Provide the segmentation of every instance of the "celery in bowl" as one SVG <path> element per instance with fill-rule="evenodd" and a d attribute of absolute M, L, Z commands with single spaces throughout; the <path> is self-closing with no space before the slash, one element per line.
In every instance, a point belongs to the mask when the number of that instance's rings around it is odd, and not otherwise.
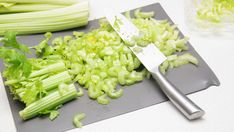
<path fill-rule="evenodd" d="M 216 32 L 214 33 L 221 32 L 234 32 L 234 0 L 184 0 L 185 8 L 185 17 L 186 23 L 191 29 L 206 32 Z"/>

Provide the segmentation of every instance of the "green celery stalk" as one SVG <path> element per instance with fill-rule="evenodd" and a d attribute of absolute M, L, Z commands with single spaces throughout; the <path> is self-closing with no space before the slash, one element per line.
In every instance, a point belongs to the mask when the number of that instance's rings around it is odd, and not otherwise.
<path fill-rule="evenodd" d="M 53 72 L 54 73 L 64 71 L 66 70 L 65 64 L 62 62 L 58 62 L 60 63 L 56 63 L 48 66 L 42 69 L 35 71 L 30 74 L 29 78 L 32 78 L 37 77 L 41 75 Z M 22 81 L 26 80 L 28 78 L 22 78 L 19 80 L 15 79 L 11 80 L 7 80 L 4 82 L 6 86 L 7 85 L 11 85 L 19 82 Z"/>
<path fill-rule="evenodd" d="M 59 15 L 59 17 L 53 17 L 53 19 L 44 19 L 38 20 L 34 22 L 27 21 L 23 21 L 19 20 L 16 24 L 16 22 L 10 23 L 0 23 L 0 25 L 3 29 L 5 26 L 6 30 L 7 28 L 12 29 L 14 29 L 13 26 L 17 26 L 23 27 L 27 29 L 27 28 L 30 29 L 35 27 L 35 25 L 42 26 L 44 27 L 45 26 L 49 27 L 54 26 L 60 25 L 63 26 L 60 24 L 64 24 L 75 23 L 75 22 L 79 24 L 80 23 L 87 20 L 87 12 L 81 12 L 78 14 L 71 15 L 67 14 L 69 15 L 63 17 L 63 19 L 61 19 Z M 71 18 L 77 18 L 73 20 Z M 79 21 L 77 20 L 79 17 Z M 16 27 L 14 28 L 17 29 Z M 36 17 L 35 19 L 37 19 Z M 16 19 L 15 21 L 17 21 Z"/>
<path fill-rule="evenodd" d="M 48 73 L 53 72 L 57 72 L 66 70 L 66 67 L 64 63 L 62 62 L 58 62 L 60 63 L 56 63 L 48 66 L 40 70 L 35 71 L 31 73 L 29 77 L 31 78 L 34 77 L 42 75 Z"/>
<path fill-rule="evenodd" d="M 79 3 L 85 0 L 1 0 L 0 2 L 3 3 L 24 3 L 39 4 L 56 4 L 67 5 L 71 5 L 77 3 Z"/>
<path fill-rule="evenodd" d="M 55 75 L 49 77 L 43 80 L 42 79 L 42 84 L 43 88 L 47 91 L 51 90 L 56 87 L 62 82 L 67 83 L 72 81 L 70 80 L 72 80 L 70 75 L 69 75 L 68 71 L 64 71 L 64 72 L 59 73 Z"/>
<path fill-rule="evenodd" d="M 69 101 L 76 98 L 77 96 L 77 91 L 74 85 L 75 84 L 70 84 L 68 87 L 64 88 L 62 92 L 61 92 L 58 90 L 52 93 L 37 101 L 33 103 L 28 106 L 23 110 L 19 112 L 20 116 L 23 120 L 25 120 L 29 119 L 38 115 L 42 112 L 48 110 L 50 110 L 56 107 L 57 106 Z"/>
<path fill-rule="evenodd" d="M 70 83 L 72 80 L 71 76 L 69 75 L 68 71 L 64 71 L 64 72 L 59 73 L 49 77 L 43 80 L 42 81 L 42 86 L 46 91 L 50 91 L 52 90 L 53 92 L 54 88 L 56 88 L 59 84 L 64 83 Z M 20 90 L 18 94 L 19 98 L 22 98 L 25 92 L 24 91 L 23 89 L 21 92 Z M 29 85 L 31 85 L 30 82 Z"/>
<path fill-rule="evenodd" d="M 26 24 L 23 26 L 18 26 L 17 28 L 17 24 L 13 26 L 7 27 L 1 26 L 1 24 L 0 23 L 0 28 L 4 29 L 4 30 L 0 30 L 0 36 L 3 35 L 5 30 L 13 30 L 18 32 L 20 34 L 27 34 L 38 33 L 50 31 L 52 32 L 57 31 L 73 28 L 85 25 L 89 22 L 86 20 L 82 20 L 80 21 L 75 21 L 69 22 L 69 21 L 61 23 L 55 22 L 57 23 L 50 23 L 50 25 L 46 24 L 41 26 L 41 24 L 39 23 L 32 25 L 34 27 L 25 26 L 28 24 Z"/>
<path fill-rule="evenodd" d="M 39 20 L 43 19 L 48 20 L 53 20 L 53 19 L 58 17 L 61 20 L 65 19 L 63 17 L 67 18 L 67 15 L 72 15 L 79 14 L 83 12 L 87 12 L 88 10 L 88 2 L 83 2 L 81 3 L 70 6 L 68 6 L 64 8 L 56 9 L 44 11 L 33 12 L 23 13 L 9 14 L 5 14 L 1 15 L 0 23 L 11 23 L 24 22 L 26 21 L 31 22 L 36 22 L 31 19 L 36 20 L 34 19 Z"/>
<path fill-rule="evenodd" d="M 6 8 L 0 7 L 0 13 L 15 13 L 28 12 L 41 11 L 54 9 L 58 8 L 62 8 L 66 6 L 62 5 L 59 5 L 45 4 L 17 4 Z"/>
<path fill-rule="evenodd" d="M 88 23 L 88 17 L 89 13 L 88 10 L 89 8 L 88 1 L 86 0 L 82 2 L 74 5 L 63 8 L 55 9 L 46 11 L 30 12 L 25 13 L 7 14 L 1 15 L 0 24 L 0 35 L 2 35 L 7 31 L 17 31 L 19 35 L 20 34 L 26 34 L 37 33 L 46 32 L 50 31 L 50 32 L 68 29 L 85 25 Z"/>

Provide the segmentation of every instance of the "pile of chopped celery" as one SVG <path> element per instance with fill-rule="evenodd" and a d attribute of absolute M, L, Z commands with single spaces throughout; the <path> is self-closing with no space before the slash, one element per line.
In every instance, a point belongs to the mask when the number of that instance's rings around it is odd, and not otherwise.
<path fill-rule="evenodd" d="M 200 0 L 200 1 L 196 6 L 196 14 L 198 19 L 204 20 L 209 22 L 216 23 L 225 22 L 234 23 L 234 0 Z"/>
<path fill-rule="evenodd" d="M 4 34 L 7 31 L 15 31 L 19 34 L 23 34 L 42 33 L 47 32 L 58 31 L 68 29 L 85 25 L 88 23 L 88 19 L 89 9 L 88 0 L 1 0 L 0 7 L 0 36 Z"/>
<path fill-rule="evenodd" d="M 0 56 L 4 61 L 6 68 L 2 74 L 6 80 L 4 84 L 9 86 L 14 97 L 20 101 L 26 104 L 26 108 L 20 112 L 20 116 L 24 119 L 28 119 L 41 114 L 46 114 L 50 113 L 51 120 L 55 119 L 59 114 L 57 110 L 63 103 L 83 95 L 83 91 L 81 88 L 77 91 L 72 83 L 76 82 L 85 89 L 86 89 L 90 98 L 97 101 L 99 104 L 108 105 L 111 99 L 116 99 L 122 96 L 124 91 L 122 87 L 134 84 L 141 81 L 150 76 L 149 72 L 144 67 L 128 47 L 128 43 L 122 40 L 105 19 L 100 20 L 100 27 L 87 33 L 81 32 L 75 32 L 71 35 L 55 38 L 49 45 L 52 35 L 50 32 L 45 34 L 45 38 L 37 45 L 33 47 L 38 58 L 27 58 L 26 55 L 30 52 L 27 46 L 17 43 L 14 32 L 8 32 L 2 41 L 4 45 L 0 47 Z M 164 73 L 170 68 L 176 67 L 190 63 L 197 65 L 198 63 L 197 59 L 188 53 L 180 55 L 175 54 L 189 49 L 186 44 L 188 38 L 180 38 L 179 33 L 175 26 L 164 20 L 157 20 L 153 18 L 154 12 L 143 12 L 136 10 L 135 12 L 136 18 L 130 18 L 130 14 L 126 13 L 129 19 L 139 28 L 141 35 L 135 42 L 140 48 L 150 43 L 154 43 L 168 58 L 160 67 L 161 72 Z M 75 117 L 73 122 L 77 127 L 81 126 L 79 117 Z"/>
<path fill-rule="evenodd" d="M 186 44 L 188 40 L 188 37 L 180 38 L 179 33 L 180 32 L 176 29 L 176 25 L 172 25 L 166 20 L 157 20 L 151 17 L 155 16 L 154 15 L 154 12 L 141 12 L 140 9 L 136 9 L 134 13 L 136 17 L 137 18 L 130 18 L 129 12 L 124 13 L 140 30 L 140 37 L 136 38 L 135 39 L 138 46 L 136 50 L 140 51 L 140 48 L 146 46 L 151 43 L 155 44 L 155 46 L 159 48 L 162 53 L 165 53 L 163 54 L 169 58 L 160 66 L 161 73 L 165 74 L 168 69 L 171 68 L 178 67 L 185 64 L 191 63 L 196 65 L 198 64 L 198 60 L 190 54 L 188 53 L 180 55 L 180 56 L 176 55 L 176 53 L 181 52 L 188 50 L 188 46 Z"/>

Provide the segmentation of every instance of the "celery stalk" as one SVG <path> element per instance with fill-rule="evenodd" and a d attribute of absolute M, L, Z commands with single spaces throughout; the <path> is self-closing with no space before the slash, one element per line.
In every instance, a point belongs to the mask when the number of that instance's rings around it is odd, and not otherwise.
<path fill-rule="evenodd" d="M 79 3 L 85 0 L 1 0 L 0 2 L 3 3 L 24 3 L 39 4 L 44 4 L 42 3 L 51 4 L 56 4 L 67 5 L 71 5 L 77 3 Z"/>
<path fill-rule="evenodd" d="M 56 107 L 57 106 L 69 101 L 76 98 L 77 96 L 77 91 L 74 85 L 75 84 L 70 84 L 69 87 L 64 88 L 63 92 L 62 93 L 58 91 L 56 91 L 35 102 L 26 107 L 25 109 L 19 112 L 20 116 L 23 120 L 26 120 L 36 116 L 42 112 L 46 110 L 50 110 Z"/>
<path fill-rule="evenodd" d="M 2 35 L 7 31 L 15 31 L 19 33 L 17 34 L 26 34 L 37 33 L 46 32 L 50 31 L 50 32 L 63 30 L 81 26 L 86 25 L 88 22 L 88 17 L 89 13 L 88 10 L 89 6 L 87 0 L 84 0 L 83 2 L 63 8 L 49 10 L 45 11 L 31 12 L 24 13 L 8 14 L 1 15 L 0 23 L 0 27 L 1 31 L 0 30 L 0 35 Z"/>
<path fill-rule="evenodd" d="M 56 87 L 62 82 L 67 83 L 72 81 L 70 80 L 72 80 L 70 75 L 69 75 L 68 71 L 64 71 L 64 72 L 51 76 L 50 77 L 43 80 L 42 83 L 43 88 L 48 91 L 49 90 L 54 89 L 52 88 Z"/>
<path fill-rule="evenodd" d="M 62 5 L 59 5 L 45 4 L 18 4 L 5 8 L 0 7 L 0 13 L 13 13 L 28 12 L 41 11 L 54 9 L 58 8 L 62 8 L 66 6 Z"/>
<path fill-rule="evenodd" d="M 85 21 L 87 20 L 79 21 L 60 23 L 49 23 L 52 25 L 43 25 L 42 27 L 40 23 L 32 25 L 35 27 L 29 27 L 25 26 L 28 24 L 26 24 L 23 26 L 18 26 L 18 28 L 16 23 L 16 27 L 10 26 L 12 27 L 7 28 L 3 28 L 4 26 L 2 27 L 0 23 L 0 28 L 4 29 L 4 30 L 0 30 L 0 36 L 4 34 L 4 31 L 5 30 L 12 30 L 16 31 L 20 34 L 27 34 L 38 33 L 50 31 L 52 32 L 54 31 L 58 31 L 72 28 L 82 26 L 87 24 L 87 21 Z"/>
<path fill-rule="evenodd" d="M 29 22 L 33 20 L 34 20 L 35 23 L 35 19 L 38 20 L 44 19 L 47 20 L 52 20 L 56 17 L 59 17 L 61 21 L 62 20 L 65 18 L 62 18 L 68 16 L 66 15 L 71 15 L 80 14 L 82 12 L 87 12 L 88 10 L 88 2 L 84 2 L 70 6 L 68 6 L 64 8 L 56 9 L 44 11 L 33 12 L 25 13 L 7 14 L 5 14 L 1 15 L 0 23 L 12 23 L 23 22 L 28 21 Z M 50 18 L 52 19 L 49 19 Z"/>
<path fill-rule="evenodd" d="M 73 15 L 67 14 L 65 17 L 64 15 L 62 20 L 60 17 L 62 16 L 55 17 L 54 15 L 53 19 L 43 19 L 35 21 L 36 22 L 29 21 L 13 20 L 16 22 L 10 23 L 0 23 L 0 25 L 2 28 L 6 27 L 4 28 L 9 28 L 14 29 L 13 26 L 17 26 L 28 28 L 33 28 L 36 26 L 34 25 L 43 26 L 56 26 L 62 24 L 64 24 L 75 23 L 75 22 L 79 24 L 80 22 L 88 20 L 87 19 L 87 14 L 88 16 L 87 12 L 81 12 L 78 14 L 71 14 Z M 78 18 L 76 19 L 72 19 L 70 18 Z M 76 20 L 79 18 L 79 21 Z M 14 28 L 18 29 L 16 27 Z M 36 17 L 35 19 L 37 19 Z M 40 28 L 39 26 L 38 28 Z"/>
<path fill-rule="evenodd" d="M 47 73 L 54 72 L 64 71 L 66 68 L 64 63 L 62 62 L 58 62 L 60 63 L 57 63 L 50 65 L 47 67 L 37 71 L 32 72 L 29 77 L 34 77 L 42 75 Z"/>
<path fill-rule="evenodd" d="M 71 78 L 71 77 L 68 72 L 69 71 L 66 71 L 59 73 L 55 75 L 49 77 L 43 80 L 42 81 L 42 85 L 43 89 L 46 89 L 44 90 L 49 91 L 54 90 L 54 88 L 56 88 L 59 84 L 64 83 L 70 83 L 72 79 Z M 23 89 L 21 92 L 20 90 L 18 94 L 19 98 L 22 98 L 25 92 L 24 91 Z M 29 85 L 31 85 L 30 82 Z"/>
<path fill-rule="evenodd" d="M 41 23 L 37 23 L 33 25 L 32 26 L 34 27 L 27 26 L 27 22 L 26 24 L 17 26 L 17 24 L 12 25 L 9 27 L 3 27 L 6 25 L 1 25 L 0 23 L 0 27 L 4 30 L 0 30 L 0 35 L 3 35 L 5 30 L 12 30 L 16 31 L 20 34 L 27 34 L 38 33 L 50 31 L 52 32 L 57 31 L 73 28 L 85 25 L 88 23 L 87 18 L 85 18 L 85 20 L 76 21 L 72 21 L 62 22 L 61 23 L 57 22 L 53 23 L 50 22 L 47 24 L 42 25 Z M 28 23 L 31 24 L 33 23 Z"/>
<path fill-rule="evenodd" d="M 51 72 L 54 73 L 64 71 L 66 70 L 65 64 L 62 62 L 58 62 L 60 63 L 56 63 L 48 66 L 42 69 L 35 71 L 30 74 L 29 78 L 33 78 L 44 74 L 51 73 Z M 21 78 L 20 80 L 18 79 L 9 80 L 5 81 L 5 85 L 11 85 L 19 82 L 22 81 L 26 80 L 26 78 Z"/>

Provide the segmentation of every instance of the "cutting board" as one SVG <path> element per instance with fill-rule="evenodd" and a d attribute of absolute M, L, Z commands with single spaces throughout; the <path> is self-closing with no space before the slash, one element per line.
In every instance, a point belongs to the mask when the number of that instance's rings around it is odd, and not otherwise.
<path fill-rule="evenodd" d="M 168 100 L 161 91 L 157 83 L 152 79 L 146 79 L 141 82 L 124 88 L 124 94 L 120 99 L 111 100 L 111 103 L 107 105 L 100 105 L 95 101 L 88 98 L 86 90 L 84 96 L 78 99 L 65 104 L 62 108 L 59 109 L 60 115 L 58 118 L 51 122 L 47 116 L 36 117 L 26 121 L 24 121 L 20 118 L 18 112 L 24 108 L 24 105 L 18 101 L 13 100 L 8 87 L 5 87 L 16 127 L 18 132 L 59 132 L 75 128 L 72 123 L 73 116 L 78 113 L 84 113 L 88 116 L 81 122 L 85 125 L 109 118 L 123 114 L 160 103 Z M 181 90 L 184 94 L 188 94 L 203 90 L 213 85 L 220 85 L 219 81 L 215 75 L 209 67 L 205 62 L 194 49 L 188 41 L 189 50 L 188 52 L 195 56 L 199 61 L 199 65 L 197 66 L 190 64 L 182 66 L 181 67 L 169 70 L 165 77 Z M 142 11 L 154 11 L 156 14 L 155 18 L 159 20 L 163 20 L 165 19 L 173 23 L 159 3 L 154 4 L 142 7 Z M 54 37 L 69 35 L 71 35 L 73 31 L 82 31 L 87 32 L 91 30 L 99 27 L 98 20 L 94 20 L 89 22 L 87 26 L 69 30 L 54 33 Z M 20 36 L 19 41 L 30 46 L 38 44 L 43 38 L 43 34 L 38 34 L 34 35 Z M 3 65 L 1 61 L 0 68 L 3 72 Z M 180 36 L 183 37 L 183 35 L 180 31 Z"/>

